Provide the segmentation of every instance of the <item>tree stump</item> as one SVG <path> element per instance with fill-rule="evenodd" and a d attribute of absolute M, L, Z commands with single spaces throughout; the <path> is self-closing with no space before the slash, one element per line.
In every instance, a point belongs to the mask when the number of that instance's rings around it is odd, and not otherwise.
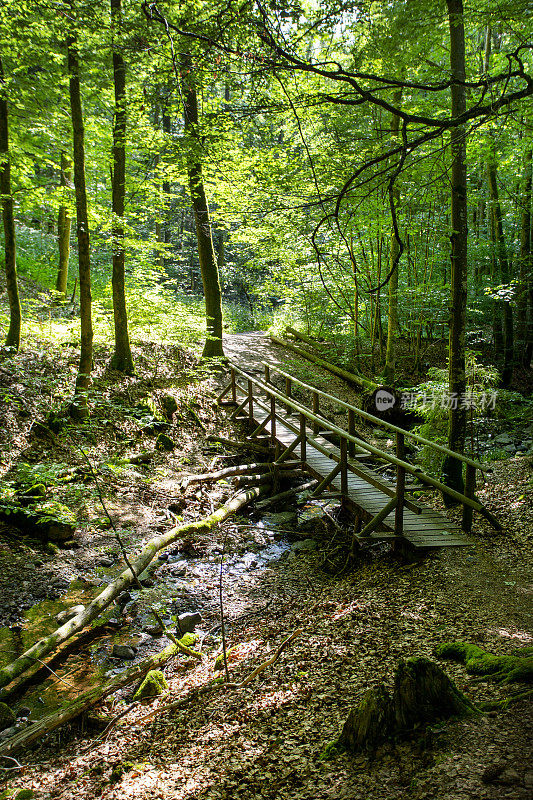
<path fill-rule="evenodd" d="M 368 691 L 358 707 L 350 712 L 337 743 L 356 753 L 364 750 L 373 752 L 387 740 L 407 734 L 436 720 L 457 716 L 468 716 L 480 713 L 465 696 L 459 691 L 453 682 L 438 665 L 426 658 L 420 657 L 400 661 L 396 671 L 392 698 L 382 684 Z"/>

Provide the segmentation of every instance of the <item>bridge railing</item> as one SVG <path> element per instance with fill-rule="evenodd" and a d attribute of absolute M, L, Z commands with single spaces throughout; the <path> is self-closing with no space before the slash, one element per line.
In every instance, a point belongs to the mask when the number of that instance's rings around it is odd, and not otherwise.
<path fill-rule="evenodd" d="M 487 511 L 473 496 L 460 493 L 425 473 L 418 467 L 406 461 L 404 455 L 404 438 L 407 432 L 396 426 L 386 425 L 394 429 L 396 437 L 396 455 L 384 451 L 357 436 L 352 430 L 346 430 L 328 420 L 323 416 L 292 398 L 291 392 L 283 393 L 270 382 L 270 371 L 273 367 L 267 364 L 266 381 L 262 380 L 246 372 L 230 361 L 231 381 L 219 396 L 218 401 L 222 403 L 225 396 L 231 392 L 230 403 L 238 406 L 233 413 L 234 419 L 243 414 L 254 420 L 254 402 L 266 412 L 266 416 L 256 428 L 252 435 L 259 435 L 270 422 L 270 438 L 276 442 L 276 428 L 279 417 L 278 402 L 288 413 L 295 412 L 300 416 L 298 426 L 284 414 L 282 423 L 296 434 L 296 438 L 279 457 L 283 461 L 299 444 L 301 461 L 306 462 L 306 446 L 308 441 L 318 450 L 337 462 L 335 467 L 327 477 L 323 479 L 315 491 L 319 493 L 341 473 L 341 494 L 347 494 L 348 470 L 368 481 L 368 473 L 360 468 L 349 456 L 350 445 L 368 452 L 396 466 L 396 490 L 375 479 L 369 481 L 385 494 L 391 496 L 390 502 L 362 533 L 369 533 L 389 514 L 395 509 L 396 522 L 395 529 L 399 535 L 403 529 L 403 509 L 405 505 L 416 511 L 418 506 L 405 498 L 405 474 L 409 473 L 424 483 L 437 489 L 463 505 L 463 529 L 471 530 L 473 509 L 495 521 Z M 339 454 L 335 455 L 315 438 L 319 430 L 326 430 L 338 436 L 340 443 Z M 308 386 L 288 374 L 274 368 L 290 380 L 344 405 L 339 399 Z M 473 480 L 470 484 L 471 495 L 475 486 L 475 468 L 479 465 L 466 457 L 461 457 L 473 471 Z M 254 389 L 266 396 L 264 401 L 255 393 Z M 355 414 L 359 409 L 352 406 L 347 409 Z M 307 422 L 313 430 L 313 436 L 307 430 Z M 244 386 L 237 378 L 244 379 Z"/>

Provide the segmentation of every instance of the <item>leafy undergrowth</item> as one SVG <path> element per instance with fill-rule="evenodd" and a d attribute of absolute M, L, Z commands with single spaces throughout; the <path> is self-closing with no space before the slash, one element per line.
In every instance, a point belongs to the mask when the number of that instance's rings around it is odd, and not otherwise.
<path fill-rule="evenodd" d="M 349 798 L 485 799 L 530 797 L 533 775 L 527 750 L 533 729 L 530 703 L 523 702 L 473 721 L 453 721 L 379 752 L 374 759 L 332 752 L 330 758 L 320 758 L 338 735 L 350 708 L 379 680 L 390 681 L 400 657 L 433 656 L 437 645 L 450 641 L 469 641 L 496 655 L 514 653 L 532 641 L 529 612 L 533 514 L 530 489 L 532 473 L 525 457 L 497 463 L 479 495 L 504 525 L 498 534 L 476 517 L 473 549 L 448 550 L 401 561 L 380 544 L 351 573 L 335 578 L 319 568 L 336 532 L 320 524 L 313 532 L 319 551 L 293 550 L 264 570 L 223 577 L 232 682 L 238 682 L 269 657 L 292 631 L 302 631 L 276 662 L 243 689 L 217 689 L 211 694 L 197 697 L 194 692 L 212 679 L 220 644 L 217 579 L 198 585 L 205 625 L 204 660 L 199 664 L 180 657 L 165 669 L 169 693 L 135 707 L 102 737 L 85 734 L 78 724 L 51 735 L 32 751 L 16 755 L 22 768 L 3 772 L 8 790 L 31 789 L 38 798 L 174 798 L 189 800 Z M 34 473 L 40 463 L 51 473 L 53 463 L 85 471 L 69 483 L 48 476 L 49 492 L 76 510 L 80 525 L 77 549 L 45 555 L 35 545 L 29 575 L 73 572 L 86 573 L 102 553 L 118 555 L 116 543 L 108 530 L 81 449 L 88 455 L 99 476 L 111 512 L 131 549 L 143 537 L 170 526 L 180 475 L 227 461 L 206 442 L 205 433 L 236 436 L 222 412 L 215 413 L 209 381 L 197 383 L 194 359 L 179 348 L 147 346 L 137 351 L 138 376 L 124 380 L 105 373 L 106 351 L 98 353 L 93 414 L 89 425 L 63 428 L 52 437 L 32 429 L 32 417 L 23 417 L 14 404 L 10 454 L 4 463 L 8 480 L 15 476 L 22 459 Z M 36 381 L 47 374 L 62 376 L 62 362 L 38 361 L 23 354 L 26 371 L 15 374 L 16 362 L 2 364 L 2 379 L 10 391 L 16 381 L 31 412 L 43 420 L 50 409 L 48 394 L 38 391 Z M 144 449 L 154 450 L 157 433 L 150 422 L 133 414 L 149 393 L 158 411 L 169 391 L 178 399 L 178 411 L 166 432 L 177 444 L 172 452 L 155 451 L 150 465 L 124 464 L 124 459 Z M 231 520 L 207 538 L 183 543 L 190 553 L 230 554 L 266 533 L 253 518 Z M 461 664 L 440 663 L 475 704 L 505 698 L 510 689 L 467 673 Z M 228 487 L 191 487 L 179 515 L 195 518 L 220 502 Z M 100 709 L 113 718 L 126 708 L 128 693 L 121 693 Z M 189 701 L 176 711 L 163 709 L 178 698 Z M 18 571 L 15 598 L 25 594 Z M 5 540 L 11 558 L 16 554 L 16 542 Z"/>

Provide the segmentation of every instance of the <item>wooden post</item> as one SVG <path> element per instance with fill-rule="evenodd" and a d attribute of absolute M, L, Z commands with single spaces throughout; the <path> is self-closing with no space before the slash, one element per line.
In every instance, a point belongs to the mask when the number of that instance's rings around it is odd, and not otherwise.
<path fill-rule="evenodd" d="M 312 406 L 313 414 L 318 415 L 320 410 L 319 405 L 319 396 L 317 392 L 313 392 L 312 401 Z M 313 421 L 313 434 L 315 435 L 319 434 L 320 430 L 319 424 L 315 421 Z"/>
<path fill-rule="evenodd" d="M 301 439 L 300 446 L 300 457 L 305 469 L 306 457 L 306 445 L 307 441 L 306 436 L 306 418 L 304 414 L 300 412 L 300 435 Z"/>
<path fill-rule="evenodd" d="M 247 383 L 248 387 L 248 399 L 249 413 L 250 421 L 254 419 L 253 393 L 253 384 L 252 380 L 248 379 Z"/>
<path fill-rule="evenodd" d="M 266 383 L 270 383 L 270 369 L 269 365 L 265 364 L 264 367 L 264 371 L 265 381 Z"/>
<path fill-rule="evenodd" d="M 476 468 L 468 463 L 466 467 L 465 486 L 464 495 L 473 500 L 476 486 Z M 472 527 L 473 509 L 465 504 L 463 504 L 462 527 L 465 532 L 470 532 Z"/>
<path fill-rule="evenodd" d="M 355 436 L 355 413 L 352 409 L 348 409 L 348 432 L 351 436 Z M 351 458 L 355 455 L 355 443 L 349 440 L 348 445 L 348 453 Z"/>
<path fill-rule="evenodd" d="M 271 396 L 270 401 L 270 412 L 271 420 L 270 418 L 271 430 L 271 438 L 273 443 L 275 443 L 276 437 L 276 400 L 274 396 Z"/>
<path fill-rule="evenodd" d="M 286 394 L 288 398 L 292 399 L 292 380 L 289 378 L 285 378 L 285 394 Z M 293 410 L 290 405 L 286 405 L 286 409 L 289 416 L 291 414 Z"/>
<path fill-rule="evenodd" d="M 231 385 L 232 397 L 232 401 L 236 403 L 237 402 L 236 385 L 236 376 L 235 369 L 231 367 Z"/>
<path fill-rule="evenodd" d="M 340 453 L 341 475 L 341 493 L 343 497 L 343 501 L 347 498 L 348 494 L 348 482 L 347 459 L 347 440 L 344 438 L 340 438 Z"/>
<path fill-rule="evenodd" d="M 398 465 L 396 471 L 396 495 L 397 503 L 395 511 L 395 533 L 400 537 L 403 533 L 403 517 L 405 486 L 405 469 Z M 397 458 L 404 460 L 404 433 L 396 433 L 396 452 Z"/>

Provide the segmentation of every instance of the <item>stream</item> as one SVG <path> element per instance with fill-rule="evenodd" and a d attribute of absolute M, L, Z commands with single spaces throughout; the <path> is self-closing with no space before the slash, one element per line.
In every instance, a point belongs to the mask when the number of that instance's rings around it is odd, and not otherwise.
<path fill-rule="evenodd" d="M 106 609 L 82 640 L 71 644 L 68 656 L 49 662 L 49 675 L 43 679 L 42 670 L 21 696 L 8 702 L 17 716 L 17 727 L 48 715 L 86 690 L 166 647 L 169 641 L 161 634 L 149 607 L 154 607 L 165 623 L 174 631 L 179 614 L 199 612 L 203 617 L 196 630 L 202 639 L 219 639 L 221 634 L 209 631 L 219 624 L 219 595 L 221 574 L 227 625 L 250 610 L 249 588 L 256 586 L 267 569 L 274 567 L 279 560 L 303 549 L 314 549 L 316 544 L 305 531 L 315 526 L 322 513 L 322 508 L 330 503 L 311 501 L 298 512 L 265 513 L 255 522 L 230 520 L 228 525 L 245 534 L 238 551 L 222 556 L 222 546 L 215 544 L 205 553 L 199 554 L 183 545 L 161 552 L 140 577 L 143 591 L 131 588 Z M 116 564 L 111 568 L 95 566 L 92 576 L 73 580 L 65 593 L 57 599 L 41 601 L 25 611 L 19 624 L 0 629 L 0 667 L 5 666 L 39 639 L 55 630 L 64 619 L 60 615 L 75 606 L 87 604 L 122 571 L 123 566 Z M 118 646 L 122 656 L 114 652 Z M 311 544 L 302 547 L 302 540 Z"/>

